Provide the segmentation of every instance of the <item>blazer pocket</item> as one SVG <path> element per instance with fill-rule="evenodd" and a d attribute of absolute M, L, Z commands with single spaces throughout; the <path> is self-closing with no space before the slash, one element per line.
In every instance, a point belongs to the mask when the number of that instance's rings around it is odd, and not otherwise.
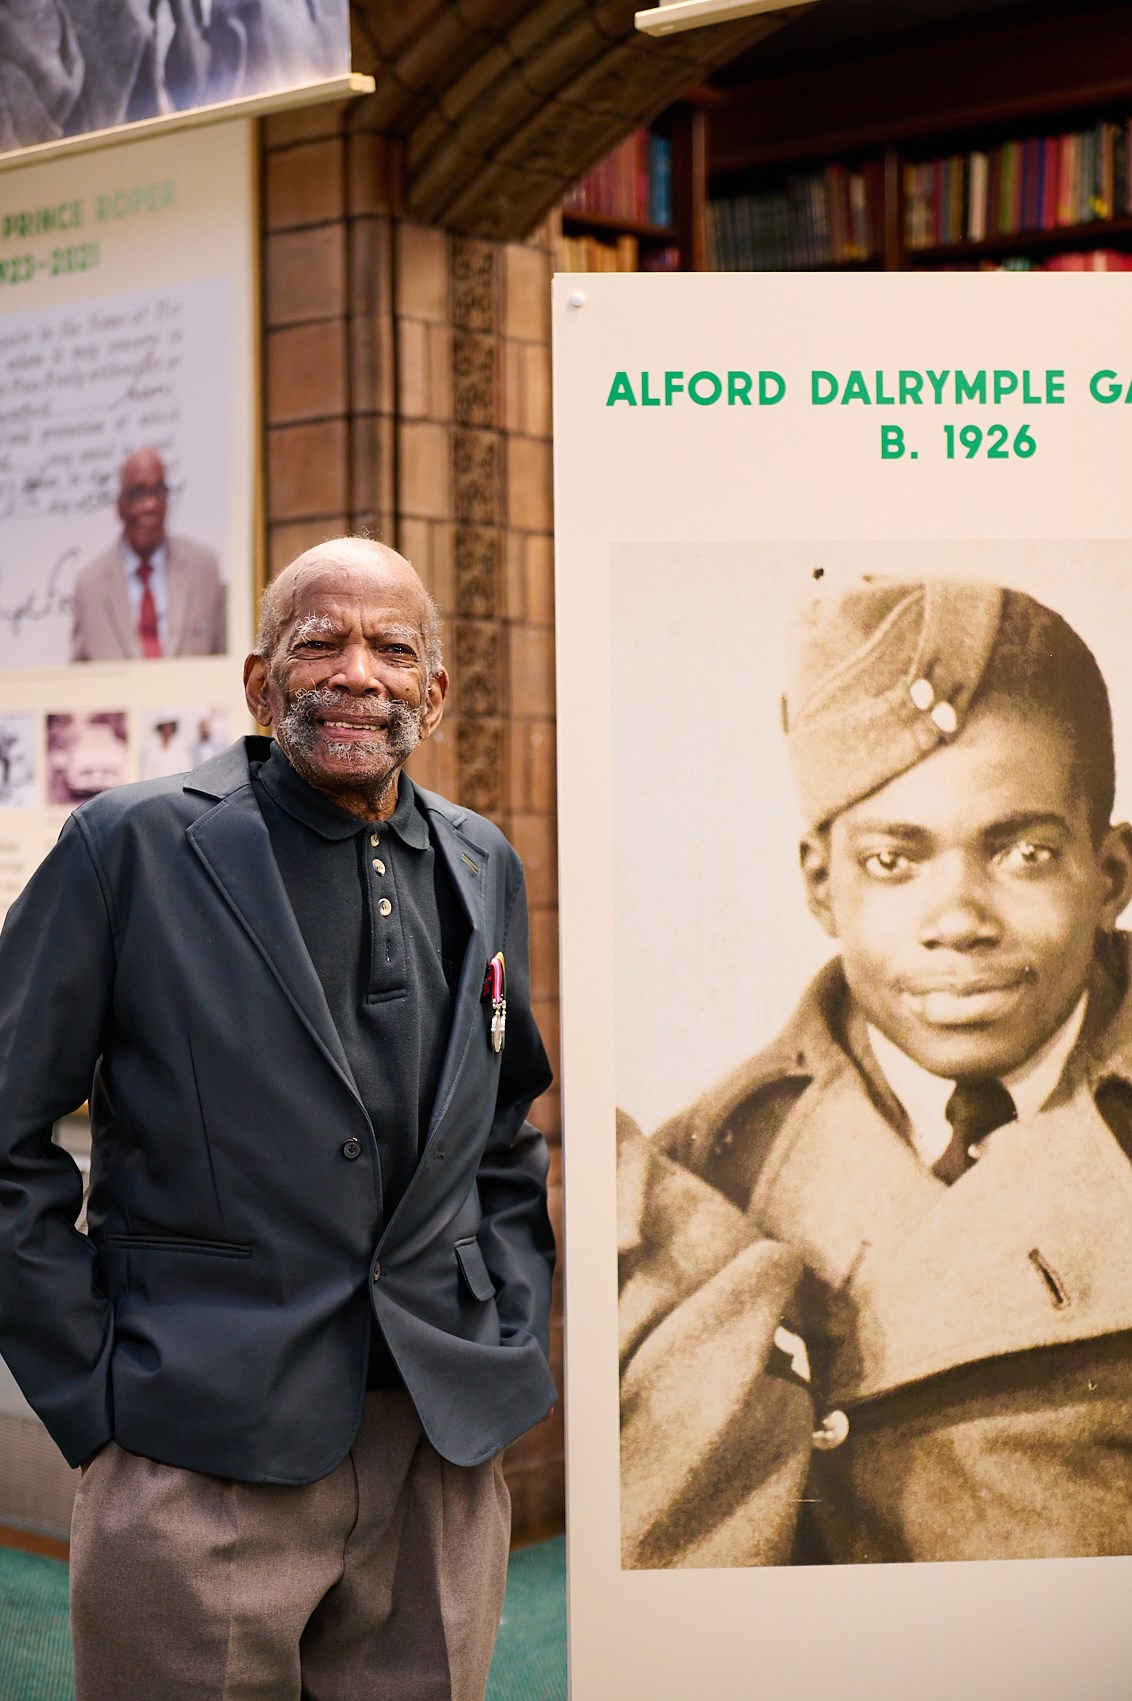
<path fill-rule="evenodd" d="M 456 1242 L 454 1248 L 461 1276 L 471 1295 L 478 1301 L 487 1301 L 495 1298 L 496 1288 L 492 1281 L 477 1240 L 474 1235 Z"/>
<path fill-rule="evenodd" d="M 182 1238 L 159 1235 L 109 1233 L 104 1238 L 104 1245 L 124 1250 L 184 1252 L 232 1258 L 249 1258 L 253 1248 L 249 1245 L 193 1238 Z"/>

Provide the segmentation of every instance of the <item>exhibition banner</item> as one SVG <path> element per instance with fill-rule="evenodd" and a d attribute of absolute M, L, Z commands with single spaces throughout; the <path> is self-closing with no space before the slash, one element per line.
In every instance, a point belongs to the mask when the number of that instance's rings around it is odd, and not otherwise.
<path fill-rule="evenodd" d="M 1132 1644 L 1126 1601 L 1132 1577 L 1132 952 L 1119 920 L 1132 893 L 1132 492 L 1132 303 L 1123 277 L 1009 273 L 562 275 L 554 283 L 556 485 L 571 1694 L 589 1701 L 749 1701 L 951 1701 L 1125 1694 Z"/>
<path fill-rule="evenodd" d="M 39 146 L 302 87 L 347 75 L 350 67 L 349 0 L 8 0 L 0 9 L 0 155 L 10 150 Z"/>
<path fill-rule="evenodd" d="M 225 744 L 245 723 L 238 673 L 250 639 L 253 592 L 255 377 L 253 330 L 254 203 L 251 125 L 242 122 L 20 169 L 0 177 L 0 697 L 0 911 L 6 908 L 46 852 L 73 804 L 112 784 L 184 770 Z"/>

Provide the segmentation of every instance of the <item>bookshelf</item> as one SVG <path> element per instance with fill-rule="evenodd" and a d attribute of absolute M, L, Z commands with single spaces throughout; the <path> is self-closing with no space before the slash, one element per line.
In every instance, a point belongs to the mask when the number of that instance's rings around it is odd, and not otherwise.
<path fill-rule="evenodd" d="M 557 263 L 560 270 L 702 270 L 707 268 L 707 113 L 723 104 L 723 97 L 708 87 L 697 87 L 663 113 L 648 130 L 638 130 L 576 184 L 562 203 Z"/>
<path fill-rule="evenodd" d="M 1126 251 L 1132 264 L 1132 117 L 1103 118 L 1082 128 L 1032 133 L 940 152 L 908 152 L 896 147 L 873 159 L 828 162 L 820 171 L 794 172 L 710 199 L 708 206 L 708 250 L 711 269 L 805 269 L 873 266 L 889 268 L 995 266 L 1012 259 L 1018 269 L 1130 269 L 1121 263 Z M 1073 258 L 1095 251 L 1107 260 L 1091 268 Z"/>
<path fill-rule="evenodd" d="M 662 132 L 641 129 L 633 133 L 573 186 L 562 203 L 562 233 L 559 245 L 558 266 L 565 271 L 635 271 L 645 269 L 672 269 L 680 264 L 680 246 L 674 221 L 671 138 Z"/>
<path fill-rule="evenodd" d="M 1132 8 L 1108 6 L 978 28 L 911 34 L 900 46 L 823 63 L 751 61 L 722 73 L 724 102 L 712 117 L 706 221 L 709 265 L 720 269 L 907 268 L 1129 269 L 1132 264 Z"/>
<path fill-rule="evenodd" d="M 653 123 L 651 134 L 669 145 L 670 202 L 661 218 L 619 201 L 617 210 L 568 198 L 561 218 L 568 269 L 910 269 L 915 268 L 1128 269 L 1132 256 L 1132 7 L 1109 4 L 1026 17 L 1020 22 L 912 32 L 897 46 L 809 64 L 803 57 L 766 67 L 762 48 L 689 93 Z"/>

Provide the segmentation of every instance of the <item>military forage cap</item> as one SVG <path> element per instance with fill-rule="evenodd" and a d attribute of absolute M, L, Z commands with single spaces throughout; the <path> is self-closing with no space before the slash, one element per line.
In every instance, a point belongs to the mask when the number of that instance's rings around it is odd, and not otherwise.
<path fill-rule="evenodd" d="M 936 581 L 899 581 L 876 577 L 818 594 L 804 610 L 793 631 L 783 712 L 789 755 L 807 823 L 819 825 L 908 769 L 960 731 L 993 652 L 1005 595 L 998 585 Z"/>

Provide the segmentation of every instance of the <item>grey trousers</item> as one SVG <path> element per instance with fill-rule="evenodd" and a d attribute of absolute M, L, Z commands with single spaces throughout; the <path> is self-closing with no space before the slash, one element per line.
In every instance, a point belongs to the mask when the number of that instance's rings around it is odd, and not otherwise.
<path fill-rule="evenodd" d="M 367 1396 L 364 1422 L 349 1455 L 325 1480 L 302 1486 L 246 1484 L 163 1465 L 110 1444 L 95 1457 L 79 1487 L 72 1520 L 71 1589 L 76 1701 L 482 1701 L 503 1602 L 511 1509 L 499 1459 L 467 1469 L 443 1461 L 425 1439 L 407 1394 L 380 1391 Z"/>

